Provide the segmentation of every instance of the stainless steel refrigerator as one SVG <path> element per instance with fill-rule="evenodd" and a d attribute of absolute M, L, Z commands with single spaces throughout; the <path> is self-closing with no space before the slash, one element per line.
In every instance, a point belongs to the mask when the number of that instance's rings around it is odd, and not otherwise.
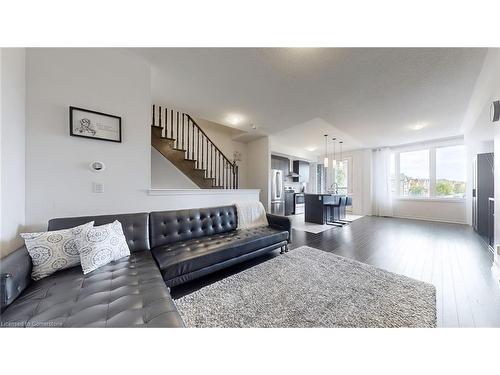
<path fill-rule="evenodd" d="M 271 172 L 271 213 L 274 214 L 284 215 L 285 210 L 284 208 L 285 204 L 284 195 L 284 178 L 282 170 L 272 169 Z"/>

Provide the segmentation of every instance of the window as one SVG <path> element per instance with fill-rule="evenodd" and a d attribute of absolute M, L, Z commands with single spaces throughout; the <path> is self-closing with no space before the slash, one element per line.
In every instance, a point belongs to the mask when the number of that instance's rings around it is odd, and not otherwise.
<path fill-rule="evenodd" d="M 465 160 L 465 148 L 462 144 L 457 146 L 442 147 L 436 148 L 436 197 L 457 198 L 465 198 L 465 183 L 466 179 Z"/>
<path fill-rule="evenodd" d="M 423 150 L 404 152 L 400 153 L 400 195 L 406 197 L 428 197 L 430 189 L 429 156 L 429 152 L 428 148 Z"/>
<path fill-rule="evenodd" d="M 318 193 L 320 193 L 324 191 L 325 182 L 324 175 L 324 165 L 322 164 L 317 164 L 317 171 L 316 188 Z"/>
<path fill-rule="evenodd" d="M 349 160 L 345 158 L 342 162 L 342 167 L 336 168 L 335 172 L 336 174 L 336 182 L 338 185 L 338 193 L 347 195 L 349 192 Z M 339 160 L 339 167 L 341 162 Z"/>
<path fill-rule="evenodd" d="M 427 198 L 464 199 L 466 186 L 466 153 L 465 146 L 459 145 L 442 146 L 438 145 L 416 150 L 397 152 L 391 155 L 391 176 L 392 192 L 397 196 L 408 198 Z"/>

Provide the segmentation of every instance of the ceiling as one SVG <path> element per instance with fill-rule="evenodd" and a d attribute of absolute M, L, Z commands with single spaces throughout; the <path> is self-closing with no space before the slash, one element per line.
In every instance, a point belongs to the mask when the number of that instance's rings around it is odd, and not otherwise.
<path fill-rule="evenodd" d="M 395 145 L 461 135 L 461 125 L 477 77 L 481 69 L 487 50 L 476 48 L 271 48 L 151 48 L 133 50 L 151 63 L 153 98 L 157 103 L 174 105 L 199 117 L 245 130 L 272 135 L 273 144 L 282 144 L 288 147 L 316 149 L 317 155 L 324 152 L 324 134 L 344 139 L 345 150 Z M 234 114 L 241 119 L 239 124 L 231 125 L 228 121 Z"/>

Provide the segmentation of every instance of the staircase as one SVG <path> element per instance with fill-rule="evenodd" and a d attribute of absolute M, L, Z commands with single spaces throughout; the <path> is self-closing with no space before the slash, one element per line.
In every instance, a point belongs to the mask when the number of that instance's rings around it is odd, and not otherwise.
<path fill-rule="evenodd" d="M 199 187 L 203 189 L 238 189 L 238 166 L 229 160 L 210 139 L 190 115 L 164 107 L 152 105 L 151 145 L 188 177 Z"/>

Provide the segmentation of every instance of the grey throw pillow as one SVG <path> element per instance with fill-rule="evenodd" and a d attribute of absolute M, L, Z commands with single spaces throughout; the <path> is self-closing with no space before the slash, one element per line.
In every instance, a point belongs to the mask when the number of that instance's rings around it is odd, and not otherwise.
<path fill-rule="evenodd" d="M 111 262 L 130 255 L 130 251 L 123 233 L 122 226 L 118 220 L 112 223 L 95 227 L 88 231 L 83 239 L 82 246 L 79 251 L 80 260 L 84 275 Z"/>
<path fill-rule="evenodd" d="M 57 271 L 75 266 L 80 264 L 80 259 L 79 252 L 82 240 L 93 226 L 93 221 L 89 223 L 68 229 L 54 231 L 30 233 L 20 233 L 21 237 L 24 239 L 29 254 L 32 260 L 32 272 L 31 276 L 34 281 L 39 280 L 52 274 Z"/>

